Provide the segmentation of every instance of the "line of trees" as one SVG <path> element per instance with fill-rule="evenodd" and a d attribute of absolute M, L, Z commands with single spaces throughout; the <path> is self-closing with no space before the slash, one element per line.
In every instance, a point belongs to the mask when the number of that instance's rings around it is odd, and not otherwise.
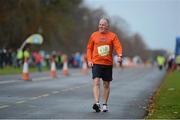
<path fill-rule="evenodd" d="M 85 52 L 88 39 L 91 33 L 97 29 L 98 20 L 102 16 L 107 16 L 107 14 L 101 9 L 92 10 L 84 6 L 82 0 L 0 0 L 0 48 L 7 48 L 18 49 L 25 39 L 30 35 L 34 33 L 38 33 L 42 34 L 44 38 L 44 42 L 42 46 L 28 46 L 32 49 L 37 49 L 37 47 L 48 51 L 57 50 L 61 51 L 64 53 L 70 54 L 77 51 Z M 136 55 L 141 56 L 144 60 L 150 57 L 150 52 L 147 47 L 141 35 L 137 33 L 133 34 L 129 34 L 129 27 L 127 23 L 121 18 L 117 17 L 113 17 L 110 19 L 111 23 L 111 30 L 117 33 L 122 43 L 124 50 L 124 55 L 132 57 Z"/>

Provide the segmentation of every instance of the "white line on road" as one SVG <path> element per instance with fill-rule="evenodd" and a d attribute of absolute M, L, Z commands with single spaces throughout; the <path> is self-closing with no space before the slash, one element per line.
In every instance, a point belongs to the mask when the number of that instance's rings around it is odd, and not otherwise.
<path fill-rule="evenodd" d="M 2 105 L 1 107 L 0 105 L 0 109 L 6 108 L 10 106 L 8 105 Z"/>
<path fill-rule="evenodd" d="M 52 91 L 52 94 L 58 94 L 60 92 L 58 91 Z"/>
<path fill-rule="evenodd" d="M 40 97 L 34 97 L 30 98 L 30 100 L 35 100 L 39 98 Z"/>
<path fill-rule="evenodd" d="M 42 77 L 34 78 L 31 80 L 35 81 L 44 80 L 53 79 L 51 77 L 47 76 L 48 77 Z"/>
<path fill-rule="evenodd" d="M 20 104 L 25 102 L 27 101 L 21 100 L 23 101 L 18 101 L 15 103 Z"/>
<path fill-rule="evenodd" d="M 16 80 L 15 80 L 12 80 L 8 81 L 0 81 L 0 84 L 5 84 L 10 83 L 21 82 Z"/>
<path fill-rule="evenodd" d="M 62 92 L 69 91 L 69 89 L 63 89 Z"/>
<path fill-rule="evenodd" d="M 12 80 L 4 81 L 0 81 L 0 84 L 6 84 L 11 83 L 15 83 L 23 81 L 24 80 L 20 80 L 18 79 L 16 80 Z M 47 76 L 48 77 L 42 77 L 34 78 L 31 80 L 36 81 L 44 80 L 53 79 L 51 77 Z"/>
<path fill-rule="evenodd" d="M 22 80 L 17 79 L 15 80 L 1 81 L 0 80 L 0 84 L 5 84 L 12 83 L 21 82 Z M 45 80 L 52 79 L 52 77 L 48 76 L 44 77 L 41 77 L 33 78 L 32 81 L 36 81 Z M 75 76 L 81 76 L 83 74 L 81 73 L 73 73 L 70 75 Z M 58 75 L 58 77 L 59 77 L 59 76 Z M 62 76 L 61 75 L 61 77 L 62 77 Z"/>
<path fill-rule="evenodd" d="M 45 94 L 41 95 L 41 97 L 46 97 L 50 95 L 48 94 Z"/>

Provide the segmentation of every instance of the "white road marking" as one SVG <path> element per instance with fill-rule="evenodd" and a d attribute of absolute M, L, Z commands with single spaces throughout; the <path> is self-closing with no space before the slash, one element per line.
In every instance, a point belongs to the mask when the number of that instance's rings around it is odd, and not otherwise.
<path fill-rule="evenodd" d="M 0 105 L 0 109 L 6 108 L 10 106 L 8 105 L 2 105 L 1 107 Z"/>
<path fill-rule="evenodd" d="M 24 80 L 20 80 L 18 79 L 16 80 L 12 80 L 4 81 L 0 81 L 0 84 L 6 84 L 11 83 L 15 83 L 23 81 Z M 32 81 L 37 81 L 44 80 L 53 79 L 51 77 L 47 76 L 48 77 L 43 77 L 33 78 Z"/>
<path fill-rule="evenodd" d="M 58 94 L 60 92 L 58 91 L 52 91 L 52 94 Z"/>
<path fill-rule="evenodd" d="M 4 84 L 11 83 L 19 82 L 21 81 L 13 80 L 8 81 L 10 80 L 6 81 L 0 81 L 0 84 Z"/>
<path fill-rule="evenodd" d="M 18 101 L 15 103 L 20 104 L 25 102 L 27 101 L 21 100 L 23 101 Z"/>
<path fill-rule="evenodd" d="M 39 95 L 38 97 L 33 97 L 29 99 L 31 100 L 35 100 L 40 98 Z"/>
<path fill-rule="evenodd" d="M 48 77 L 42 77 L 34 78 L 31 80 L 35 81 L 44 80 L 53 79 L 51 77 L 47 76 Z"/>
<path fill-rule="evenodd" d="M 49 94 L 48 94 L 44 94 L 40 96 L 45 97 L 49 96 Z"/>

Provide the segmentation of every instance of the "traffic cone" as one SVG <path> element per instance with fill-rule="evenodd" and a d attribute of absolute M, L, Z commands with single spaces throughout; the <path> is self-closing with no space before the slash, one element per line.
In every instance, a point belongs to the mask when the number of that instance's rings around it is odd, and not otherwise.
<path fill-rule="evenodd" d="M 29 76 L 29 72 L 28 68 L 29 70 L 28 61 L 26 58 L 24 61 L 22 74 L 21 79 L 26 81 L 30 80 Z"/>
<path fill-rule="evenodd" d="M 63 57 L 63 66 L 62 73 L 64 76 L 68 76 L 69 74 L 68 67 L 67 56 L 65 54 Z"/>
<path fill-rule="evenodd" d="M 51 73 L 50 74 L 52 78 L 57 78 L 56 65 L 54 59 L 52 59 L 51 64 Z"/>

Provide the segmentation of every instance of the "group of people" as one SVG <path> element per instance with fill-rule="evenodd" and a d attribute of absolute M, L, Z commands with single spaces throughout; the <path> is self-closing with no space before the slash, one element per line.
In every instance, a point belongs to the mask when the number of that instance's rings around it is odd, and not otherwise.
<path fill-rule="evenodd" d="M 0 49 L 0 69 L 4 68 L 6 66 L 15 66 L 16 64 L 16 54 L 12 49 L 8 49 L 2 48 L 4 49 Z"/>
<path fill-rule="evenodd" d="M 22 50 L 18 49 L 19 50 L 6 49 L 0 49 L 0 69 L 4 69 L 3 68 L 8 66 L 18 68 L 22 66 L 24 62 L 25 59 L 28 59 L 28 62 L 30 66 L 34 66 L 38 68 L 36 69 L 40 72 L 42 71 L 43 67 L 47 67 L 50 68 L 51 60 L 50 62 L 50 58 L 52 55 L 55 59 L 56 66 L 58 70 L 62 69 L 63 65 L 63 54 L 60 52 L 55 51 L 49 52 L 47 52 L 43 50 L 32 51 L 27 48 L 26 48 Z M 68 63 L 69 67 L 76 68 L 81 68 L 83 63 L 83 59 L 85 55 L 79 52 L 75 52 L 77 53 L 74 53 L 70 56 L 68 58 Z"/>
<path fill-rule="evenodd" d="M 163 68 L 167 70 L 169 72 L 171 72 L 175 70 L 176 69 L 180 69 L 180 55 L 177 55 L 176 57 L 173 55 L 169 55 L 171 56 L 166 57 L 162 55 L 158 55 L 156 58 L 156 60 L 159 70 L 162 70 Z"/>

